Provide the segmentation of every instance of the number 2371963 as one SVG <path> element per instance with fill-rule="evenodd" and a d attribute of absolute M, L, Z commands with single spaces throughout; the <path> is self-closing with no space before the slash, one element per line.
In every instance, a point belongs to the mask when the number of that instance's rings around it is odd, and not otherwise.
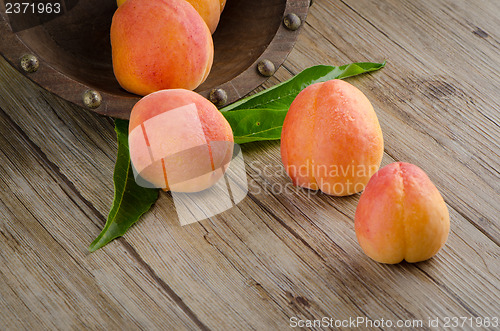
<path fill-rule="evenodd" d="M 61 5 L 59 2 L 55 2 L 51 3 L 51 2 L 46 3 L 38 2 L 40 3 L 28 2 L 6 2 L 5 5 L 5 13 L 8 14 L 57 14 L 61 13 Z"/>

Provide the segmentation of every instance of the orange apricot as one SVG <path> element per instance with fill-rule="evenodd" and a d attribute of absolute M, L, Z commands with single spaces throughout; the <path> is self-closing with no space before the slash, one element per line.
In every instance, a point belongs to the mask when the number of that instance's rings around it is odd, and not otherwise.
<path fill-rule="evenodd" d="M 212 34 L 214 33 L 216 29 L 219 22 L 221 11 L 221 5 L 219 0 L 186 0 L 195 8 L 204 20 L 209 28 Z"/>
<path fill-rule="evenodd" d="M 234 145 L 231 127 L 225 118 L 211 102 L 194 92 L 182 89 L 171 89 L 156 92 L 144 97 L 134 106 L 130 117 L 129 130 L 129 145 L 131 161 L 138 183 L 144 186 L 155 187 L 178 192 L 197 192 L 209 188 L 222 177 L 230 162 Z"/>
<path fill-rule="evenodd" d="M 352 85 L 341 80 L 332 80 L 327 82 L 317 83 L 309 86 L 299 93 L 293 102 L 286 116 L 283 126 L 281 140 L 281 153 L 283 164 L 294 185 L 300 186 L 312 189 L 319 189 L 327 194 L 339 196 L 349 195 L 362 191 L 370 178 L 379 168 L 383 153 L 383 141 L 382 132 L 375 112 L 370 102 L 362 92 Z"/>
<path fill-rule="evenodd" d="M 120 85 L 126 90 L 135 94 L 144 95 L 164 89 L 182 88 L 192 90 L 199 86 L 207 78 L 212 65 L 214 52 L 211 34 L 206 24 L 193 6 L 184 0 L 128 0 L 115 11 L 111 27 L 111 39 L 113 66 L 115 75 Z"/>
<path fill-rule="evenodd" d="M 398 162 L 386 166 L 373 175 L 361 196 L 355 213 L 355 231 L 359 242 L 364 252 L 371 258 L 379 262 L 393 264 L 405 260 L 409 262 L 417 262 L 427 260 L 436 254 L 447 240 L 450 225 L 448 209 L 441 195 L 429 178 L 421 169 L 413 164 Z"/>

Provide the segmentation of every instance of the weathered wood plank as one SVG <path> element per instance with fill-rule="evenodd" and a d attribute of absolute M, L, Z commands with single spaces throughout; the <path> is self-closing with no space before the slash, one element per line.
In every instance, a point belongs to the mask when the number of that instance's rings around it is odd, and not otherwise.
<path fill-rule="evenodd" d="M 0 168 L 0 262 L 2 266 L 0 270 L 0 326 L 4 329 L 18 329 L 119 328 L 126 326 L 130 328 L 165 328 L 194 329 L 197 325 L 191 318 L 168 294 L 134 257 L 119 245 L 116 251 L 89 255 L 86 248 L 102 225 L 102 220 L 98 220 L 92 209 L 83 203 L 67 182 L 61 179 L 38 149 L 8 117 L 0 108 L 0 157 L 2 161 Z M 41 132 L 39 139 L 43 142 L 48 135 Z M 69 128 L 59 124 L 58 129 L 63 132 Z M 0 70 L 0 79 L 5 79 L 5 71 Z M 60 149 L 64 152 L 64 141 L 57 136 L 61 141 Z M 24 107 L 9 99 L 10 105 Z M 99 189 L 87 184 L 90 192 Z M 0 94 L 4 95 L 5 86 L 0 86 Z M 89 161 L 87 171 L 92 171 L 92 165 Z M 0 104 L 5 105 L 6 101 L 2 96 Z M 109 159 L 107 166 L 113 165 Z M 31 101 L 27 105 L 38 103 Z"/>
<path fill-rule="evenodd" d="M 404 300 L 408 300 L 403 307 L 409 310 L 418 309 L 425 312 L 429 315 L 435 304 L 446 297 L 462 307 L 464 314 L 469 310 L 480 309 L 484 313 L 493 314 L 498 307 L 499 294 L 497 289 L 500 284 L 500 266 L 497 261 L 500 256 L 497 246 L 469 223 L 455 211 L 451 209 L 452 230 L 448 244 L 438 256 L 429 261 L 415 265 L 403 264 L 395 268 L 377 264 L 370 261 L 363 255 L 356 241 L 352 221 L 359 196 L 343 198 L 334 198 L 318 193 L 291 187 L 282 167 L 276 161 L 278 144 L 265 144 L 255 153 L 247 154 L 251 179 L 259 184 L 254 197 L 264 209 L 270 212 L 290 230 L 303 240 L 330 265 L 341 263 L 343 267 L 349 269 L 366 285 L 379 287 L 375 292 L 382 291 L 388 295 L 383 295 L 384 301 L 394 297 L 400 303 Z M 412 295 L 403 300 L 397 296 L 406 291 Z M 414 288 L 408 289 L 407 277 L 414 277 L 415 282 L 410 282 Z M 426 297 L 431 297 L 436 294 L 430 306 L 426 307 Z M 456 307 L 451 308 L 450 303 L 442 302 L 451 310 L 445 313 L 457 312 Z M 384 279 L 386 272 L 394 273 L 396 278 Z M 384 164 L 395 161 L 386 155 L 384 159 Z M 274 193 L 279 187 L 286 188 L 285 193 Z M 437 281 L 438 290 L 429 285 Z M 367 294 L 354 296 L 358 298 L 367 296 Z M 475 280 L 479 280 L 480 285 L 476 286 Z M 398 306 L 395 301 L 390 307 Z M 362 309 L 372 310 L 362 305 Z M 314 196 L 308 199 L 309 194 Z M 434 291 L 440 292 L 439 296 Z M 486 308 L 493 305 L 492 309 Z"/>

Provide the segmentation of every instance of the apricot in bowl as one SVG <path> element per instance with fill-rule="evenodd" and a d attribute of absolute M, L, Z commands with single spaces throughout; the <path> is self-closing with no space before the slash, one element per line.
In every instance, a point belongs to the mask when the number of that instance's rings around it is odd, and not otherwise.
<path fill-rule="evenodd" d="M 159 90 L 181 88 L 193 90 L 206 80 L 211 69 L 214 55 L 214 48 L 210 30 L 200 15 L 192 5 L 184 0 L 127 0 L 116 11 L 113 17 L 110 34 L 112 51 L 113 71 L 118 82 L 125 90 L 140 95 L 145 95 Z"/>
<path fill-rule="evenodd" d="M 212 34 L 214 33 L 218 25 L 220 19 L 220 15 L 222 11 L 221 2 L 218 0 L 186 0 L 196 9 L 205 22 L 209 28 Z"/>
<path fill-rule="evenodd" d="M 212 33 L 214 33 L 218 24 L 220 18 L 220 14 L 222 11 L 226 1 L 218 0 L 186 0 L 197 10 L 200 15 L 204 20 Z M 119 7 L 128 0 L 117 0 L 117 6 Z"/>
<path fill-rule="evenodd" d="M 17 70 L 46 90 L 76 105 L 106 116 L 128 119 L 133 105 L 141 99 L 138 95 L 128 92 L 120 86 L 113 71 L 110 37 L 110 29 L 113 15 L 117 12 L 117 0 L 87 0 L 83 1 L 67 1 L 65 14 L 41 24 L 37 16 L 29 15 L 8 15 L 0 9 L 0 54 Z M 225 106 L 248 94 L 270 77 L 260 75 L 257 66 L 263 58 L 273 62 L 276 68 L 282 64 L 296 41 L 301 29 L 295 31 L 287 30 L 283 24 L 283 18 L 291 9 L 304 23 L 309 9 L 309 1 L 285 0 L 242 0 L 226 2 L 222 0 L 219 5 L 225 7 L 213 37 L 214 49 L 214 61 L 208 77 L 195 91 L 208 98 L 213 89 L 223 89 L 226 93 Z M 38 59 L 40 70 L 32 74 L 26 74 L 19 64 L 19 59 L 26 54 L 32 54 Z M 22 30 L 17 29 L 15 22 L 20 26 L 36 24 L 33 28 Z M 152 24 L 148 24 L 149 28 L 157 28 Z"/>

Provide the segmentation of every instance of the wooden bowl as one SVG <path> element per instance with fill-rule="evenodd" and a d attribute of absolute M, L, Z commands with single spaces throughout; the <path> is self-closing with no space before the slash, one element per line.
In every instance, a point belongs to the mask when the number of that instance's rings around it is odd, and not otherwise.
<path fill-rule="evenodd" d="M 4 1 L 0 1 L 0 53 L 18 70 L 47 90 L 73 103 L 90 109 L 104 115 L 121 118 L 128 118 L 131 110 L 140 97 L 127 92 L 120 87 L 113 74 L 109 36 L 109 31 L 113 14 L 116 9 L 116 0 L 67 0 L 60 2 L 64 5 L 60 15 L 6 14 L 6 7 L 2 8 Z M 214 65 L 208 78 L 196 91 L 207 98 L 213 89 L 220 88 L 228 94 L 226 104 L 236 101 L 250 92 L 265 81 L 272 72 L 261 74 L 257 68 L 261 60 L 270 60 L 277 69 L 282 64 L 293 47 L 299 31 L 285 22 L 292 14 L 296 14 L 301 22 L 305 22 L 310 0 L 228 0 L 217 30 L 213 36 L 215 49 Z"/>

